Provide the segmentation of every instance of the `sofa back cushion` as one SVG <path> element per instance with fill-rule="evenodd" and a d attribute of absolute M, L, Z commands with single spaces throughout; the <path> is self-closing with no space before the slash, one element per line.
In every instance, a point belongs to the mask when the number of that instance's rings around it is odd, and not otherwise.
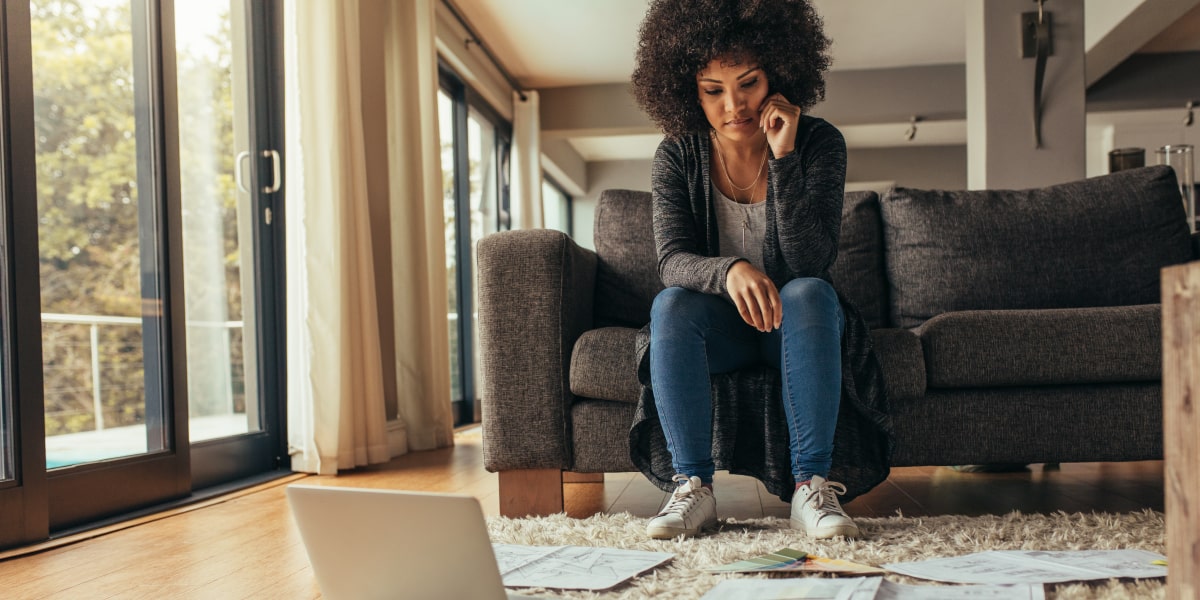
<path fill-rule="evenodd" d="M 613 189 L 602 191 L 595 214 L 594 242 L 598 260 L 595 299 L 595 322 L 597 327 L 614 326 L 640 327 L 649 321 L 649 311 L 654 298 L 664 287 L 657 271 L 657 255 L 653 237 L 651 192 Z M 874 192 L 853 192 L 845 195 L 838 257 L 830 271 L 836 287 L 857 306 L 870 327 L 886 326 L 888 319 L 887 288 L 882 253 L 883 245 L 878 194 Z"/>
<path fill-rule="evenodd" d="M 1192 254 L 1179 191 L 1171 168 L 1158 166 L 1131 170 L 1080 181 L 1031 190 L 937 191 L 897 188 L 885 195 L 882 204 L 891 318 L 898 327 L 913 327 L 940 313 L 961 310 L 1067 308 L 1159 303 L 1159 270 L 1164 266 L 1188 261 Z"/>
<path fill-rule="evenodd" d="M 873 190 L 845 193 L 843 204 L 838 254 L 830 270 L 832 280 L 836 288 L 858 308 L 864 320 L 870 328 L 889 327 L 889 308 L 887 300 L 887 283 L 884 262 L 883 237 L 879 197 Z"/>
<path fill-rule="evenodd" d="M 657 254 L 653 236 L 651 192 L 613 189 L 602 191 L 595 213 L 594 242 L 597 258 L 597 279 L 595 289 L 595 327 L 618 326 L 640 327 L 649 322 L 650 308 L 654 298 L 664 287 L 657 271 Z"/>

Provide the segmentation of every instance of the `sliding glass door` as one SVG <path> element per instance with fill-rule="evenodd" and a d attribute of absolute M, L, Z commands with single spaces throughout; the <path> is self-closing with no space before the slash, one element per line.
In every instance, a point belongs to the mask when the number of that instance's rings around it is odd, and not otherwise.
<path fill-rule="evenodd" d="M 278 418 L 277 404 L 265 400 L 279 397 L 281 372 L 275 359 L 279 328 L 271 317 L 281 312 L 272 293 L 275 269 L 276 201 L 282 193 L 282 165 L 279 111 L 263 110 L 278 98 L 271 86 L 275 52 L 268 35 L 277 16 L 270 3 L 229 0 L 222 2 L 177 2 L 174 9 L 175 57 L 178 97 L 179 144 L 188 391 L 189 439 L 192 445 L 193 482 L 199 486 L 275 468 L 280 457 L 278 428 L 266 426 Z"/>
<path fill-rule="evenodd" d="M 151 114 L 140 114 L 136 107 L 152 107 L 153 86 L 148 70 L 146 36 L 134 37 L 132 7 L 126 0 L 84 0 L 79 2 L 33 1 L 31 18 L 38 194 L 38 229 L 43 321 L 43 363 L 47 467 L 51 469 L 120 457 L 157 453 L 169 448 L 164 426 L 167 377 L 160 341 L 165 335 L 165 224 L 161 218 L 164 186 L 155 181 L 158 126 Z"/>
<path fill-rule="evenodd" d="M 235 32 L 244 33 L 244 11 L 231 10 L 229 3 L 188 2 L 176 4 L 175 35 L 179 113 L 179 142 L 187 348 L 190 441 L 194 442 L 261 431 L 255 386 L 254 272 L 252 196 L 244 169 L 250 157 L 249 142 L 245 44 L 234 40 Z"/>
<path fill-rule="evenodd" d="M 274 355 L 283 312 L 277 288 L 282 182 L 277 89 L 275 3 L 234 0 L 219 3 L 142 0 L 33 0 L 4 3 L 5 234 L 2 272 L 3 396 L 0 400 L 0 546 L 186 496 L 195 489 L 275 469 L 283 453 L 279 413 L 282 372 Z"/>

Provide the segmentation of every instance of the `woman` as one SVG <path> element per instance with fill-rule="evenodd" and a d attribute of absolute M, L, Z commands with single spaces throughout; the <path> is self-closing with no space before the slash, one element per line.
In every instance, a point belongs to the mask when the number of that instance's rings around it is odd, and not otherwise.
<path fill-rule="evenodd" d="M 854 415 L 880 438 L 862 460 L 872 463 L 872 474 L 857 480 L 857 494 L 886 477 L 890 446 L 885 398 L 865 327 L 855 309 L 841 300 L 830 282 L 829 269 L 837 253 L 846 160 L 845 142 L 836 127 L 803 113 L 823 96 L 828 44 L 819 18 L 806 0 L 654 0 L 641 27 L 633 84 L 636 100 L 668 135 L 656 153 L 652 173 L 653 223 L 661 277 L 666 287 L 654 300 L 649 327 L 649 381 L 632 437 L 635 463 L 645 467 L 649 459 L 637 456 L 639 430 L 656 412 L 669 454 L 675 487 L 663 510 L 647 523 L 650 538 L 688 537 L 717 524 L 712 490 L 714 409 L 708 375 L 733 371 L 761 363 L 779 369 L 783 392 L 765 402 L 783 403 L 792 483 L 791 525 L 813 537 L 858 536 L 859 530 L 837 501 L 847 487 L 829 479 L 844 395 Z M 755 466 L 731 468 L 755 474 Z M 716 423 L 719 436 L 731 426 Z M 843 370 L 843 353 L 852 368 Z"/>

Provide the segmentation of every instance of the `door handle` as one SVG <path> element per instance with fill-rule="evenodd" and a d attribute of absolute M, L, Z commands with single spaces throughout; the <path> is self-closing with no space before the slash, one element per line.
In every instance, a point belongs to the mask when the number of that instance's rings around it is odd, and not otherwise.
<path fill-rule="evenodd" d="M 242 151 L 237 154 L 235 160 L 235 180 L 238 188 L 245 193 L 250 194 L 251 192 L 249 188 L 245 185 L 243 177 L 243 161 L 251 156 L 249 151 Z"/>
<path fill-rule="evenodd" d="M 275 193 L 281 188 L 281 175 L 280 156 L 277 150 L 262 150 L 262 157 L 271 159 L 272 167 L 272 183 L 268 186 L 263 186 L 262 193 Z"/>

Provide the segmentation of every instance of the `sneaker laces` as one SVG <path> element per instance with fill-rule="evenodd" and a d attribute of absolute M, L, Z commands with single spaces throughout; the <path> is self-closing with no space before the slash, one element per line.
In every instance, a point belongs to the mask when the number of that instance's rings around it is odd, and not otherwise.
<path fill-rule="evenodd" d="M 664 507 L 657 516 L 661 516 L 672 514 L 684 515 L 692 509 L 694 497 L 703 487 L 698 489 L 689 487 L 689 489 L 685 491 L 681 482 L 686 482 L 690 479 L 686 476 L 677 474 L 673 476 L 673 480 L 677 485 L 676 489 L 672 492 L 671 500 Z"/>
<path fill-rule="evenodd" d="M 809 503 L 819 510 L 834 512 L 842 515 L 846 515 L 837 500 L 837 495 L 843 495 L 848 491 L 843 484 L 836 482 L 824 481 L 818 486 L 811 488 L 805 500 L 806 503 Z"/>

